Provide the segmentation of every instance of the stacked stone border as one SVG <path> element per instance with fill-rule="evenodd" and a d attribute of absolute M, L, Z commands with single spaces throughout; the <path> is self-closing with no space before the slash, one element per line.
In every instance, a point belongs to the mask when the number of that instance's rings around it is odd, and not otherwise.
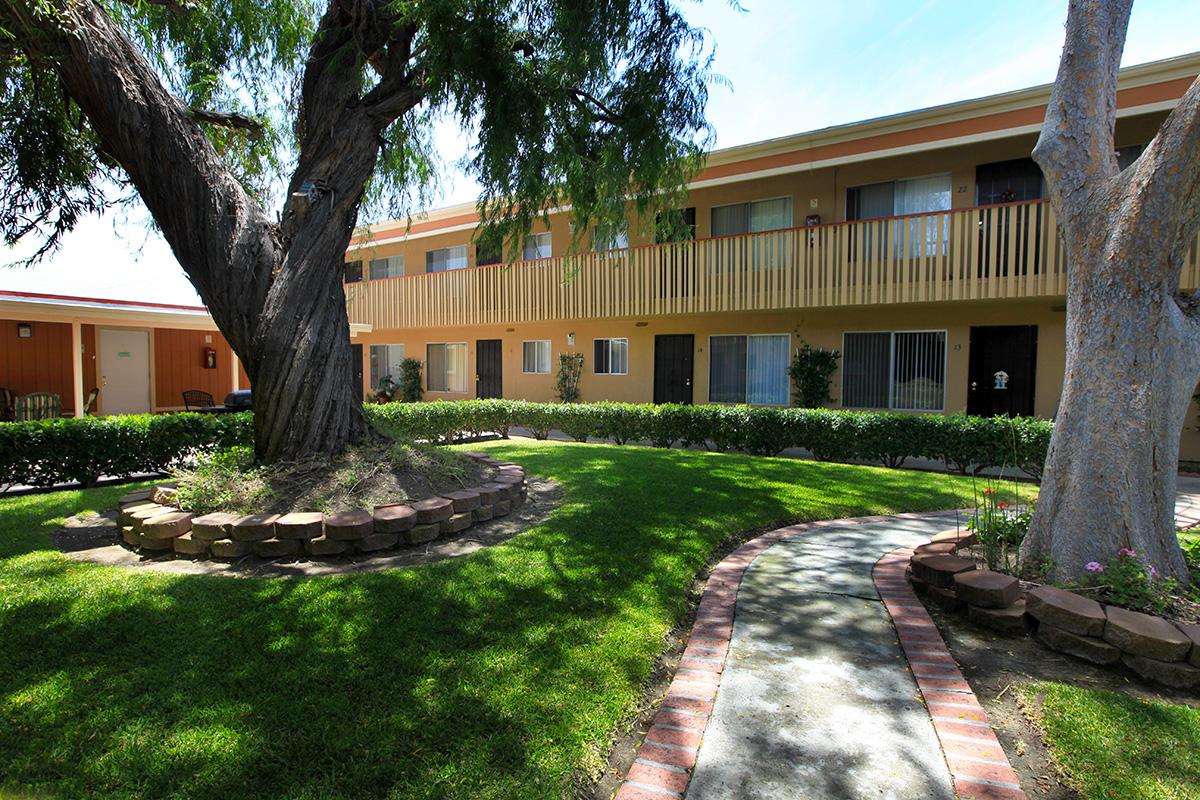
<path fill-rule="evenodd" d="M 890 616 L 906 658 L 931 718 L 951 775 L 956 796 L 978 800 L 1026 800 L 1018 775 L 1012 767 L 975 693 L 966 681 L 932 619 L 906 579 L 914 549 L 901 548 L 884 555 L 873 568 L 874 584 Z"/>
<path fill-rule="evenodd" d="M 401 546 L 424 544 L 442 536 L 462 532 L 473 525 L 507 515 L 527 498 L 525 469 L 513 463 L 495 460 L 484 453 L 470 452 L 465 454 L 497 472 L 486 484 L 412 502 L 377 505 L 372 511 L 358 510 L 326 514 L 314 512 L 242 515 L 219 513 L 199 515 L 178 508 L 174 486 L 162 485 L 126 494 L 118 501 L 122 540 L 133 549 L 149 555 L 172 553 L 195 559 L 228 559 L 254 555 L 268 559 L 342 556 L 359 553 L 374 554 Z"/>
<path fill-rule="evenodd" d="M 739 546 L 715 566 L 707 579 L 690 633 L 672 681 L 660 701 L 659 708 L 616 795 L 613 800 L 666 800 L 684 798 L 713 708 L 729 650 L 738 592 L 745 571 L 761 553 L 780 541 L 814 529 L 910 519 L 920 519 L 952 512 L 912 513 L 827 520 L 793 525 L 767 532 Z M 924 610 L 903 580 L 907 556 L 896 574 L 885 573 L 899 588 L 887 587 L 892 596 L 901 589 L 911 598 L 901 604 Z M 982 800 L 1024 798 L 1017 788 L 1018 794 L 968 794 L 959 786 L 961 796 Z M 968 685 L 962 681 L 966 693 L 953 693 L 954 703 L 971 703 L 983 713 Z M 1008 767 L 1007 759 L 996 741 L 995 755 Z M 976 734 L 976 726 L 967 725 L 968 735 Z M 989 784 L 971 784 L 997 790 Z"/>
<path fill-rule="evenodd" d="M 957 551 L 974 543 L 974 534 L 956 529 L 940 533 L 914 551 L 906 576 L 909 584 L 928 601 L 953 611 L 964 612 L 973 623 L 1007 634 L 1030 635 L 1044 647 L 1102 666 L 1114 666 L 1120 663 L 1143 678 L 1178 689 L 1200 691 L 1200 624 L 1176 623 L 1157 616 L 1100 603 L 1086 596 L 1047 585 L 1037 586 L 1024 593 L 1017 578 L 1001 573 L 978 568 L 973 560 L 956 556 Z"/>

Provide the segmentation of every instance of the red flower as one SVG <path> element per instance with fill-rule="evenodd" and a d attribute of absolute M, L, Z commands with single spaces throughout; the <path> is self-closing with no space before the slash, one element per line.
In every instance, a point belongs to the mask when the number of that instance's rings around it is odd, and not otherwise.
<path fill-rule="evenodd" d="M 1003 508 L 1007 507 L 1008 504 L 1005 502 L 1000 502 L 998 505 L 999 508 Z"/>
<path fill-rule="evenodd" d="M 992 490 L 990 489 L 986 489 L 982 492 L 986 495 L 988 495 L 992 494 Z"/>

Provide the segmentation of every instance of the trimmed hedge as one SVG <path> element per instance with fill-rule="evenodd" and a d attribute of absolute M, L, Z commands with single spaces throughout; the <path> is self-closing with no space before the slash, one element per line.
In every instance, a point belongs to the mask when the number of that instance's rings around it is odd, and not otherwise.
<path fill-rule="evenodd" d="M 446 443 L 494 431 L 506 437 L 511 426 L 528 428 L 536 438 L 546 438 L 556 428 L 576 440 L 610 439 L 618 443 L 646 441 L 660 447 L 683 445 L 719 451 L 743 451 L 759 455 L 773 455 L 793 446 L 808 449 L 817 459 L 832 461 L 866 461 L 896 467 L 913 457 L 942 461 L 960 472 L 974 472 L 984 468 L 1017 466 L 1040 479 L 1053 424 L 1043 419 L 931 414 L 927 415 L 814 409 L 711 405 L 659 405 L 600 402 L 585 404 L 536 403 L 510 400 L 473 400 L 367 406 L 368 418 L 399 435 Z"/>
<path fill-rule="evenodd" d="M 877 462 L 895 468 L 910 458 L 937 459 L 962 472 L 1014 465 L 1040 478 L 1053 425 L 1042 419 L 904 414 L 813 409 L 710 405 L 657 405 L 602 402 L 587 404 L 535 403 L 510 399 L 367 404 L 363 409 L 371 423 L 402 437 L 448 443 L 488 433 L 507 436 L 511 427 L 523 427 L 542 440 L 557 428 L 578 441 L 610 439 L 618 443 L 649 442 L 659 447 L 686 446 L 771 456 L 791 447 L 805 448 L 820 460 Z M 183 413 L 49 420 L 0 424 L 0 488 L 16 484 L 46 486 L 74 481 L 90 486 L 101 475 L 117 477 L 169 470 L 200 449 L 252 444 L 252 416 L 246 413 L 220 415 Z"/>
<path fill-rule="evenodd" d="M 101 475 L 123 477 L 139 473 L 160 472 L 178 464 L 187 456 L 201 449 L 252 443 L 252 417 L 249 411 L 237 414 L 215 415 L 183 413 L 54 419 L 0 424 L 0 489 L 17 484 L 44 486 L 70 482 L 92 485 Z"/>

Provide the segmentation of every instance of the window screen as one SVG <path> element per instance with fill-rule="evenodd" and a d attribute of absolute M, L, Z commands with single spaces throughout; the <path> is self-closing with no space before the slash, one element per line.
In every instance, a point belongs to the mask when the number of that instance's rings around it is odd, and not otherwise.
<path fill-rule="evenodd" d="M 350 262 L 346 262 L 344 266 L 344 282 L 349 283 L 361 281 L 363 276 L 362 261 L 354 261 Z"/>
<path fill-rule="evenodd" d="M 788 368 L 790 337 L 786 334 L 750 335 L 714 336 L 710 338 L 710 379 L 709 402 L 742 403 L 765 405 L 788 405 Z"/>
<path fill-rule="evenodd" d="M 939 410 L 943 409 L 945 368 L 945 332 L 906 332 L 894 334 L 893 359 L 892 408 L 908 410 Z"/>
<path fill-rule="evenodd" d="M 404 271 L 404 261 L 403 256 L 393 256 L 391 257 L 371 260 L 369 266 L 369 278 L 373 280 L 376 279 L 396 277 L 403 275 Z"/>
<path fill-rule="evenodd" d="M 467 247 L 465 245 L 426 251 L 426 271 L 430 273 L 447 271 L 465 268 L 467 264 Z"/>
<path fill-rule="evenodd" d="M 842 405 L 848 408 L 888 408 L 891 349 L 891 333 L 848 333 L 844 335 L 842 362 Z"/>
<path fill-rule="evenodd" d="M 526 237 L 523 249 L 523 259 L 530 260 L 548 258 L 552 257 L 552 236 L 548 231 L 543 233 L 533 234 Z"/>
<path fill-rule="evenodd" d="M 466 392 L 466 345 L 461 342 L 451 344 L 427 344 L 427 389 L 433 391 Z"/>

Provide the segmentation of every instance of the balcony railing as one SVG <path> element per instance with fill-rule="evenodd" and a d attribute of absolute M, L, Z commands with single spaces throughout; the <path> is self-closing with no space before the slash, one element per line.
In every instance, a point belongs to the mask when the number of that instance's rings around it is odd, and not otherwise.
<path fill-rule="evenodd" d="M 534 321 L 789 309 L 1009 298 L 1065 296 L 1067 260 L 1051 206 L 1043 201 L 1000 205 L 738 235 L 347 284 L 349 320 L 383 329 L 499 324 Z M 1194 246 L 1184 266 L 1182 286 L 1197 287 L 1200 271 Z"/>

